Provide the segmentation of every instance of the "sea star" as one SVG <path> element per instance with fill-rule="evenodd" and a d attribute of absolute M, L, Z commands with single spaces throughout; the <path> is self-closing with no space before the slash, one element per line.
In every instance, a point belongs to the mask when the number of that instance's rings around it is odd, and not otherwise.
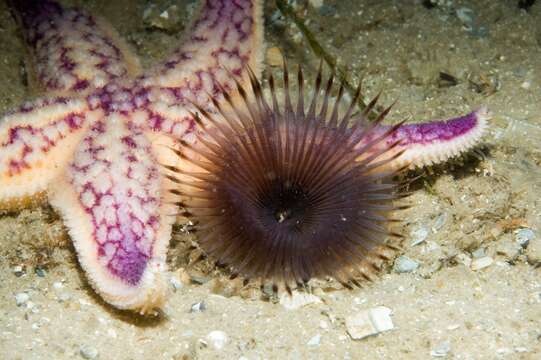
<path fill-rule="evenodd" d="M 22 25 L 25 39 L 32 51 L 38 85 L 49 95 L 23 105 L 3 116 L 0 122 L 0 208 L 25 207 L 37 198 L 46 198 L 61 215 L 76 249 L 79 261 L 95 291 L 114 307 L 147 313 L 162 306 L 167 293 L 164 277 L 167 250 L 175 212 L 169 190 L 173 184 L 161 173 L 159 164 L 179 164 L 179 160 L 169 148 L 179 139 L 194 143 L 196 126 L 190 110 L 194 102 L 203 108 L 212 108 L 209 96 L 220 98 L 221 89 L 232 89 L 234 80 L 247 83 L 246 67 L 260 75 L 264 47 L 262 13 L 262 2 L 257 0 L 208 0 L 204 2 L 182 45 L 164 62 L 144 72 L 129 48 L 106 22 L 75 8 L 66 9 L 54 1 L 21 0 L 9 2 Z M 442 161 L 469 148 L 479 140 L 489 116 L 485 108 L 464 116 L 446 121 L 402 126 L 393 136 L 402 139 L 401 148 L 405 152 L 390 165 L 397 167 L 407 164 L 422 166 Z"/>

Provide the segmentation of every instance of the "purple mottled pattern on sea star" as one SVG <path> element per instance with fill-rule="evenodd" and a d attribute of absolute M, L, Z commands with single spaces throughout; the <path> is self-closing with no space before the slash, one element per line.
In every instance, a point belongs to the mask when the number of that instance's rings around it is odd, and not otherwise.
<path fill-rule="evenodd" d="M 159 163 L 174 165 L 180 161 L 168 148 L 181 139 L 194 143 L 195 124 L 190 103 L 211 109 L 210 96 L 219 98 L 222 89 L 233 89 L 235 80 L 245 85 L 247 81 L 246 67 L 250 67 L 258 76 L 261 72 L 263 41 L 262 2 L 245 0 L 205 0 L 182 45 L 160 64 L 143 72 L 137 59 L 119 36 L 106 22 L 79 9 L 67 9 L 53 1 L 12 0 L 11 6 L 21 23 L 24 36 L 32 52 L 36 75 L 35 84 L 47 94 L 43 98 L 27 103 L 3 116 L 0 125 L 0 207 L 17 208 L 27 205 L 28 200 L 44 194 L 62 216 L 76 249 L 79 260 L 96 292 L 115 307 L 147 313 L 163 305 L 167 288 L 164 281 L 165 259 L 175 212 L 168 190 L 172 185 L 160 172 Z M 441 123 L 405 125 L 395 135 L 403 140 L 401 146 L 406 152 L 390 165 L 399 166 L 403 163 L 419 166 L 442 161 L 471 147 L 481 136 L 488 114 L 482 109 L 463 117 Z"/>

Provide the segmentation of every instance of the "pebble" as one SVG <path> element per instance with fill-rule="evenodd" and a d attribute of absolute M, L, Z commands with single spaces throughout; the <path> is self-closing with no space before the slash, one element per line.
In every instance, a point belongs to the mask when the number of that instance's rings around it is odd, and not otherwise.
<path fill-rule="evenodd" d="M 362 339 L 368 336 L 375 335 L 385 331 L 392 330 L 394 325 L 390 316 L 392 313 L 392 309 L 382 306 L 372 308 L 361 311 L 356 314 L 346 317 L 345 324 L 348 333 L 353 340 L 357 340 Z"/>
<path fill-rule="evenodd" d="M 20 277 L 25 274 L 25 272 L 23 266 L 19 265 L 15 265 L 12 270 L 14 274 L 16 277 Z"/>
<path fill-rule="evenodd" d="M 486 256 L 485 249 L 483 248 L 479 248 L 472 252 L 472 257 L 475 259 L 481 258 Z"/>
<path fill-rule="evenodd" d="M 17 306 L 21 306 L 26 304 L 30 298 L 30 296 L 26 293 L 23 292 L 16 294 L 15 297 L 16 304 Z"/>
<path fill-rule="evenodd" d="M 37 267 L 36 267 L 34 271 L 35 271 L 35 274 L 39 277 L 45 277 L 46 275 L 46 271 L 44 269 Z"/>
<path fill-rule="evenodd" d="M 486 256 L 478 258 L 472 260 L 471 265 L 471 269 L 475 271 L 477 271 L 492 265 L 493 261 L 492 257 Z"/>
<path fill-rule="evenodd" d="M 525 252 L 529 263 L 535 266 L 540 265 L 541 263 L 541 239 L 534 239 L 536 240 L 530 242 Z"/>
<path fill-rule="evenodd" d="M 182 289 L 184 285 L 177 274 L 172 274 L 169 279 L 169 281 L 174 291 L 176 291 Z"/>
<path fill-rule="evenodd" d="M 450 341 L 446 340 L 439 343 L 431 350 L 430 355 L 433 357 L 446 357 L 451 350 L 451 345 Z"/>
<path fill-rule="evenodd" d="M 80 349 L 80 355 L 85 359 L 89 359 L 89 360 L 97 358 L 99 353 L 97 349 L 93 347 L 84 345 Z"/>
<path fill-rule="evenodd" d="M 530 90 L 531 85 L 531 81 L 527 80 L 528 81 L 525 81 L 520 85 L 522 89 L 528 90 L 529 88 Z"/>
<path fill-rule="evenodd" d="M 320 345 L 321 339 L 321 335 L 319 334 L 317 334 L 311 338 L 307 343 L 308 346 L 311 346 L 316 347 Z"/>
<path fill-rule="evenodd" d="M 216 330 L 215 331 L 211 331 L 206 337 L 207 341 L 212 345 L 214 349 L 219 350 L 223 349 L 227 343 L 228 342 L 228 338 L 226 333 L 222 331 Z"/>
<path fill-rule="evenodd" d="M 190 311 L 192 313 L 196 313 L 205 311 L 207 307 L 204 301 L 200 301 L 202 302 L 198 302 L 192 305 Z"/>
<path fill-rule="evenodd" d="M 511 261 L 515 260 L 519 255 L 522 250 L 522 246 L 519 243 L 508 238 L 505 238 L 500 241 L 497 246 L 496 250 L 497 254 L 502 256 L 506 258 L 506 260 Z"/>
<path fill-rule="evenodd" d="M 308 305 L 313 304 L 322 303 L 321 298 L 312 294 L 301 292 L 303 293 L 297 291 L 293 291 L 291 296 L 285 292 L 280 296 L 280 304 L 285 308 L 289 310 L 295 310 Z"/>
<path fill-rule="evenodd" d="M 277 67 L 283 65 L 283 57 L 281 52 L 279 48 L 277 47 L 272 47 L 267 50 L 266 56 L 267 62 L 269 66 Z"/>
<path fill-rule="evenodd" d="M 184 11 L 180 7 L 174 4 L 170 5 L 171 4 L 152 4 L 143 10 L 143 22 L 147 28 L 153 28 L 172 32 L 182 30 L 182 20 L 181 11 Z"/>
<path fill-rule="evenodd" d="M 59 290 L 57 289 L 62 289 L 64 286 L 62 282 L 58 281 L 53 283 L 53 288 Z"/>
<path fill-rule="evenodd" d="M 515 239 L 517 243 L 519 243 L 523 248 L 527 247 L 530 241 L 534 240 L 535 236 L 535 234 L 532 230 L 527 228 L 524 228 L 517 231 L 516 230 Z"/>
<path fill-rule="evenodd" d="M 208 277 L 197 274 L 191 274 L 190 277 L 190 281 L 193 283 L 200 285 L 202 285 L 208 282 L 211 279 Z"/>
<path fill-rule="evenodd" d="M 402 255 L 395 260 L 393 267 L 393 270 L 397 273 L 408 273 L 414 271 L 419 267 L 419 263 L 416 261 L 406 256 Z"/>

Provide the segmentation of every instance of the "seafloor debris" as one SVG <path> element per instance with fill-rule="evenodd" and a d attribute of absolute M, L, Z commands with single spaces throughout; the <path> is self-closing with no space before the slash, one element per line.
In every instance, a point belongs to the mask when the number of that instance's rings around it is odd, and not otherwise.
<path fill-rule="evenodd" d="M 283 56 L 279 48 L 277 47 L 272 47 L 267 50 L 266 55 L 266 60 L 267 64 L 271 66 L 276 67 L 282 66 L 284 61 Z"/>
<path fill-rule="evenodd" d="M 508 261 L 515 261 L 521 253 L 523 249 L 519 242 L 512 240 L 509 236 L 504 236 L 504 238 L 498 242 L 496 249 L 496 253 L 504 257 Z"/>
<path fill-rule="evenodd" d="M 432 357 L 446 357 L 449 353 L 451 350 L 451 344 L 449 340 L 446 340 L 439 343 L 432 349 L 430 353 Z"/>
<path fill-rule="evenodd" d="M 541 266 L 541 238 L 537 237 L 530 241 L 526 250 L 526 252 L 527 258 L 529 263 L 535 266 Z"/>
<path fill-rule="evenodd" d="M 420 227 L 413 229 L 410 233 L 410 235 L 412 239 L 411 246 L 415 246 L 422 243 L 427 239 L 428 235 L 428 231 L 426 227 Z"/>
<path fill-rule="evenodd" d="M 294 310 L 311 304 L 322 303 L 321 299 L 317 296 L 312 294 L 299 292 L 294 290 L 291 295 L 285 292 L 280 296 L 280 304 L 284 307 L 289 310 Z"/>
<path fill-rule="evenodd" d="M 345 324 L 348 333 L 352 339 L 357 340 L 362 339 L 368 336 L 375 335 L 385 331 L 392 330 L 394 327 L 391 317 L 392 311 L 391 309 L 383 306 L 376 307 L 364 310 L 346 318 Z"/>
<path fill-rule="evenodd" d="M 535 234 L 532 229 L 527 228 L 523 228 L 521 229 L 516 231 L 515 240 L 523 247 L 527 247 L 530 241 L 534 239 L 535 238 Z"/>
<path fill-rule="evenodd" d="M 99 354 L 98 350 L 95 348 L 94 347 L 85 345 L 80 348 L 80 355 L 85 359 L 91 360 L 97 358 Z"/>
<path fill-rule="evenodd" d="M 200 301 L 191 305 L 190 312 L 192 313 L 196 313 L 205 311 L 207 307 L 205 302 L 204 301 Z"/>
<path fill-rule="evenodd" d="M 472 260 L 471 267 L 472 270 L 477 271 L 492 265 L 493 261 L 492 257 L 487 256 L 483 256 L 483 257 L 476 258 Z"/>
<path fill-rule="evenodd" d="M 407 273 L 415 271 L 419 266 L 418 262 L 406 256 L 402 255 L 395 260 L 393 267 L 393 270 L 397 273 Z"/>
<path fill-rule="evenodd" d="M 143 16 L 143 21 L 146 28 L 151 29 L 156 29 L 172 33 L 181 31 L 183 28 L 183 19 L 182 13 L 186 9 L 182 9 L 177 5 L 168 0 L 166 1 L 158 1 L 158 3 L 151 3 L 144 9 Z"/>
<path fill-rule="evenodd" d="M 213 330 L 215 331 L 211 331 L 206 337 L 206 340 L 210 343 L 213 348 L 217 350 L 223 349 L 228 342 L 228 337 L 226 333 L 222 331 L 217 330 Z"/>
<path fill-rule="evenodd" d="M 25 293 L 27 292 L 22 292 L 15 295 L 15 301 L 17 306 L 21 306 L 26 304 L 30 298 L 29 294 Z"/>
<path fill-rule="evenodd" d="M 307 343 L 308 346 L 316 347 L 320 345 L 321 339 L 321 334 L 317 334 L 311 338 Z"/>
<path fill-rule="evenodd" d="M 182 289 L 184 285 L 181 280 L 179 274 L 173 272 L 169 278 L 169 281 L 174 291 L 176 291 Z"/>

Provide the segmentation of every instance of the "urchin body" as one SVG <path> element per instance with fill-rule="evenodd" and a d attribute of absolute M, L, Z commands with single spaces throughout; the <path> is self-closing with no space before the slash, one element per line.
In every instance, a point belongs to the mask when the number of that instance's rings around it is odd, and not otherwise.
<path fill-rule="evenodd" d="M 305 108 L 303 97 L 303 78 L 301 70 L 298 77 L 299 92 L 292 97 L 289 91 L 289 75 L 285 68 L 285 98 L 280 106 L 271 77 L 270 99 L 265 98 L 259 81 L 252 75 L 250 89 L 238 88 L 243 102 L 234 102 L 226 95 L 226 104 L 215 103 L 216 109 L 225 121 L 217 122 L 211 113 L 199 108 L 203 118 L 201 122 L 210 136 L 200 139 L 196 146 L 184 144 L 177 153 L 200 169 L 189 173 L 174 168 L 178 174 L 186 176 L 176 193 L 184 198 L 182 205 L 199 230 L 199 242 L 204 251 L 242 276 L 287 285 L 306 282 L 313 277 L 333 276 L 344 283 L 363 277 L 370 278 L 379 259 L 384 258 L 393 247 L 385 242 L 387 236 L 394 235 L 387 230 L 388 214 L 397 209 L 393 202 L 399 197 L 393 178 L 399 170 L 385 166 L 402 154 L 394 150 L 400 142 L 387 142 L 399 125 L 380 133 L 375 130 L 389 110 L 384 111 L 374 123 L 367 122 L 366 111 L 353 116 L 359 92 L 346 112 L 339 114 L 341 92 L 337 101 L 331 103 L 332 76 L 326 83 L 326 87 L 321 95 L 321 69 L 316 81 L 314 93 Z M 368 111 L 376 104 L 373 100 Z"/>

